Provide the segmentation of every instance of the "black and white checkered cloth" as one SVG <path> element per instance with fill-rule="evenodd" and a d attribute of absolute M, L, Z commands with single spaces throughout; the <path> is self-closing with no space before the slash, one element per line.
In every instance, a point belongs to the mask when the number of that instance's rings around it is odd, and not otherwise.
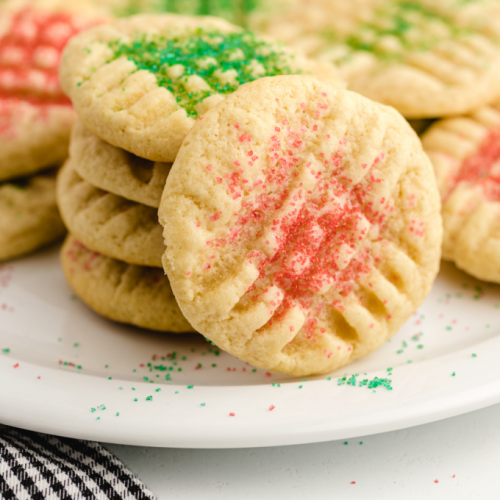
<path fill-rule="evenodd" d="M 153 500 L 156 496 L 143 484 L 113 455 L 98 443 L 58 437 L 6 427 L 0 425 L 0 498 L 7 500 L 108 500 Z"/>

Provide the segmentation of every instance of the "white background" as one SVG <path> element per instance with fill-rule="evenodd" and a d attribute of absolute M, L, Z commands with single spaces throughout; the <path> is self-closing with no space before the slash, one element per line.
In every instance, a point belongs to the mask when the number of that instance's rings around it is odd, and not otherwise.
<path fill-rule="evenodd" d="M 105 445 L 131 468 L 161 499 L 273 499 L 391 500 L 473 499 L 490 500 L 500 499 L 500 404 L 457 417 L 413 428 L 349 440 L 347 445 L 342 441 L 308 445 L 282 447 L 224 450 L 200 450 L 148 448 L 114 445 Z"/>

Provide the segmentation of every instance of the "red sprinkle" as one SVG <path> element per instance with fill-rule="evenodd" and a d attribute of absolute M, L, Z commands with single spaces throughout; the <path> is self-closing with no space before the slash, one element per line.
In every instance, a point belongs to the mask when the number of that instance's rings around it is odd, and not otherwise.
<path fill-rule="evenodd" d="M 495 201 L 500 200 L 500 173 L 497 169 L 493 169 L 500 158 L 500 127 L 491 131 L 481 145 L 477 152 L 464 160 L 455 179 L 455 187 L 462 182 L 480 186 L 486 198 Z"/>

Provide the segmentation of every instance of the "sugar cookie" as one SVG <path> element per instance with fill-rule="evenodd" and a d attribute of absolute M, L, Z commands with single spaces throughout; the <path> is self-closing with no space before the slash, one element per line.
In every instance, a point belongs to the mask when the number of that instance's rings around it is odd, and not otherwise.
<path fill-rule="evenodd" d="M 161 257 L 164 250 L 161 227 L 158 222 L 157 210 L 128 200 L 121 197 L 104 191 L 93 186 L 79 177 L 69 160 L 59 173 L 57 185 L 57 198 L 62 217 L 70 232 L 76 237 L 87 247 L 95 251 L 131 264 L 146 266 L 161 267 Z"/>
<path fill-rule="evenodd" d="M 444 258 L 453 261 L 458 267 L 479 279 L 500 283 L 500 106 L 481 108 L 467 116 L 446 119 L 436 122 L 422 137 L 423 145 L 434 167 L 442 199 L 442 209 L 444 232 L 443 245 L 442 249 Z"/>
<path fill-rule="evenodd" d="M 0 262 L 9 259 L 32 252 L 62 236 L 66 230 L 57 209 L 55 189 L 55 173 L 50 173 L 36 175 L 32 178 L 4 183 L 0 183 Z"/>
<path fill-rule="evenodd" d="M 494 0 L 351 0 L 347 1 L 309 0 L 288 2 L 288 10 L 268 21 L 264 29 L 313 57 L 336 64 L 349 88 L 372 99 L 396 107 L 406 118 L 435 118 L 466 113 L 496 100 L 500 95 L 500 52 L 497 47 L 500 42 L 500 4 Z"/>
<path fill-rule="evenodd" d="M 186 134 L 201 115 L 243 84 L 261 77 L 279 74 L 310 73 L 331 83 L 341 84 L 334 65 L 310 61 L 296 54 L 285 46 L 239 28 L 221 19 L 209 17 L 194 17 L 166 14 L 162 15 L 141 15 L 115 21 L 112 25 L 98 26 L 72 39 L 64 51 L 60 72 L 62 87 L 71 99 L 84 126 L 109 143 L 152 161 L 173 161 Z"/>
<path fill-rule="evenodd" d="M 182 314 L 173 295 L 167 278 L 160 269 L 131 265 L 102 255 L 89 250 L 75 238 L 69 234 L 61 250 L 61 260 L 66 278 L 73 290 L 88 306 L 99 314 L 113 320 L 149 329 L 177 333 L 190 332 L 194 331 Z"/>
<path fill-rule="evenodd" d="M 261 79 L 246 85 L 205 114 L 187 136 L 167 180 L 159 212 L 167 248 L 162 261 L 181 309 L 193 326 L 221 348 L 259 367 L 296 375 L 325 373 L 375 350 L 399 328 L 424 300 L 438 271 L 442 233 L 439 196 L 431 166 L 415 133 L 397 111 L 348 91 L 334 88 L 308 76 L 282 76 Z"/>
<path fill-rule="evenodd" d="M 82 123 L 77 121 L 72 132 L 70 147 L 71 162 L 78 175 L 96 187 L 131 200 L 151 207 L 158 208 L 167 177 L 172 163 L 152 162 L 136 156 L 120 148 L 110 145 L 83 127 Z"/>
<path fill-rule="evenodd" d="M 15 10 L 8 4 L 0 8 L 0 181 L 33 173 L 49 167 L 62 164 L 67 155 L 70 130 L 75 118 L 75 114 L 68 99 L 61 93 L 58 77 L 58 67 L 61 54 L 66 43 L 72 36 L 85 28 L 97 23 L 88 16 L 72 14 L 65 11 L 50 10 L 28 7 Z"/>

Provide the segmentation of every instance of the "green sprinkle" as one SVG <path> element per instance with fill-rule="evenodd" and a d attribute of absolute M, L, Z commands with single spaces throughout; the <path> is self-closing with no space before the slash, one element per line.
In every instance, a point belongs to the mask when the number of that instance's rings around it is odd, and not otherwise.
<path fill-rule="evenodd" d="M 215 368 L 216 367 L 218 366 L 215 364 L 210 365 Z"/>
<path fill-rule="evenodd" d="M 304 386 L 301 385 L 300 384 L 298 388 L 300 389 Z"/>
<path fill-rule="evenodd" d="M 178 394 L 179 392 L 180 391 L 175 391 L 175 394 Z"/>
<path fill-rule="evenodd" d="M 124 57 L 133 62 L 139 70 L 147 70 L 155 75 L 158 86 L 166 88 L 172 93 L 179 106 L 184 109 L 189 117 L 198 117 L 198 105 L 206 98 L 216 94 L 226 95 L 235 91 L 242 85 L 261 77 L 301 73 L 291 67 L 292 56 L 288 55 L 280 44 L 267 42 L 251 32 L 247 31 L 231 33 L 223 33 L 216 30 L 210 31 L 199 28 L 192 30 L 186 30 L 181 34 L 170 38 L 158 35 L 149 37 L 143 36 L 125 44 L 119 39 L 108 44 L 114 53 L 109 62 Z M 195 90 L 191 90 L 193 76 L 201 78 L 207 85 Z M 208 339 L 211 345 L 216 345 Z"/>
<path fill-rule="evenodd" d="M 177 370 L 178 372 L 182 372 L 182 368 L 179 367 Z"/>
<path fill-rule="evenodd" d="M 388 369 L 385 371 L 390 372 L 394 369 L 392 368 L 386 368 Z"/>
<path fill-rule="evenodd" d="M 453 377 L 457 374 L 454 372 L 450 375 Z"/>
<path fill-rule="evenodd" d="M 139 400 L 136 398 L 134 398 L 134 402 L 137 402 Z"/>
<path fill-rule="evenodd" d="M 101 404 L 100 407 L 101 410 L 106 410 L 106 409 L 105 405 Z"/>
<path fill-rule="evenodd" d="M 474 358 L 478 357 L 477 356 L 477 354 L 473 353 L 471 356 Z"/>
<path fill-rule="evenodd" d="M 348 380 L 346 376 L 341 378 L 337 379 L 337 385 L 341 386 L 346 384 L 351 386 L 366 387 L 369 389 L 374 389 L 379 387 L 383 387 L 388 390 L 392 390 L 391 381 L 390 379 L 374 377 L 372 380 L 365 379 L 357 381 L 358 375 L 351 375 Z"/>
<path fill-rule="evenodd" d="M 257 370 L 256 369 L 252 369 L 252 373 L 255 373 Z"/>
<path fill-rule="evenodd" d="M 421 344 L 420 344 L 416 347 L 419 349 L 423 349 L 424 346 Z"/>
<path fill-rule="evenodd" d="M 97 409 L 92 407 L 90 411 L 93 413 L 96 411 L 96 410 Z"/>
<path fill-rule="evenodd" d="M 108 376 L 108 380 L 112 380 L 112 379 L 111 375 L 109 378 Z"/>
<path fill-rule="evenodd" d="M 97 417 L 96 420 L 100 420 L 100 417 Z"/>
<path fill-rule="evenodd" d="M 188 384 L 187 389 L 191 389 L 195 386 L 193 385 L 189 385 Z"/>
<path fill-rule="evenodd" d="M 119 390 L 123 390 L 123 387 L 119 387 Z"/>
<path fill-rule="evenodd" d="M 116 412 L 116 413 L 117 418 L 120 414 L 119 412 Z"/>
<path fill-rule="evenodd" d="M 146 399 L 146 401 L 152 401 L 153 400 L 153 396 L 147 396 Z"/>
<path fill-rule="evenodd" d="M 327 380 L 330 381 L 331 381 L 331 377 L 327 377 Z"/>
<path fill-rule="evenodd" d="M 161 390 L 161 388 L 157 388 L 156 391 L 156 392 L 160 392 Z"/>
<path fill-rule="evenodd" d="M 9 354 L 11 352 L 10 349 L 11 348 L 4 348 L 6 349 L 2 349 L 2 353 L 5 354 Z"/>
<path fill-rule="evenodd" d="M 359 444 L 362 445 L 363 445 L 363 441 L 360 441 Z"/>
<path fill-rule="evenodd" d="M 77 348 L 81 345 L 79 343 L 75 343 L 74 342 L 73 347 Z"/>
<path fill-rule="evenodd" d="M 346 441 L 342 444 L 347 445 L 348 445 L 348 441 Z"/>
<path fill-rule="evenodd" d="M 200 406 L 204 407 L 206 404 L 207 403 L 201 403 Z"/>

